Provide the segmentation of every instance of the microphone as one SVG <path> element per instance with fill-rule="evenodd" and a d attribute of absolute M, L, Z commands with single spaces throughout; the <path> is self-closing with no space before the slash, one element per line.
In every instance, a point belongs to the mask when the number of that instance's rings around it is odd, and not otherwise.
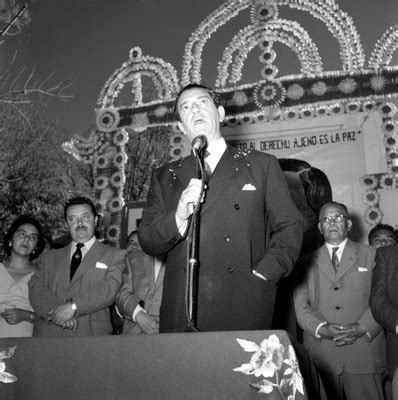
<path fill-rule="evenodd" d="M 202 150 L 206 148 L 207 146 L 207 140 L 206 136 L 202 135 L 198 135 L 200 136 L 196 136 L 192 141 L 192 143 L 191 145 L 193 150 L 194 150 L 197 152 Z"/>

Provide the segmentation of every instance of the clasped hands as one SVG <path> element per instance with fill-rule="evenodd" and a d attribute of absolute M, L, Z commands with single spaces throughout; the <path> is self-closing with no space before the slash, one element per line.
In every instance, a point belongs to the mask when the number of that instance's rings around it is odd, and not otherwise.
<path fill-rule="evenodd" d="M 318 333 L 322 337 L 333 341 L 335 346 L 340 346 L 349 345 L 355 343 L 357 339 L 365 335 L 367 331 L 363 326 L 356 322 L 350 324 L 344 325 L 333 323 L 328 323 L 324 325 L 320 328 Z"/>
<path fill-rule="evenodd" d="M 72 306 L 69 302 L 56 307 L 49 315 L 52 321 L 55 325 L 59 326 L 64 329 L 76 330 L 78 325 L 78 320 L 74 316 L 75 312 L 72 308 Z"/>

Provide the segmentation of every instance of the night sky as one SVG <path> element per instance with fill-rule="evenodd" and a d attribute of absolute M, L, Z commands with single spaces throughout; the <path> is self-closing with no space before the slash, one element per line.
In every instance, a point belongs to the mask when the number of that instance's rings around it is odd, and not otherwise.
<path fill-rule="evenodd" d="M 68 103 L 53 101 L 48 111 L 48 119 L 68 129 L 73 134 L 81 134 L 95 124 L 95 108 L 100 91 L 110 75 L 128 59 L 129 50 L 135 46 L 141 47 L 143 54 L 160 58 L 172 64 L 180 76 L 184 47 L 190 36 L 204 18 L 223 2 L 213 0 L 38 0 L 31 5 L 32 22 L 21 35 L 7 39 L 1 50 L 3 66 L 16 50 L 19 64 L 36 68 L 37 78 L 43 78 L 54 72 L 53 82 L 61 81 L 72 84 L 68 92 L 75 96 Z M 337 0 L 339 6 L 352 17 L 361 37 L 367 60 L 378 39 L 387 28 L 398 23 L 398 0 Z M 323 25 L 308 14 L 282 6 L 279 17 L 297 20 L 310 34 L 317 45 L 324 64 L 324 70 L 341 70 L 337 42 Z M 201 80 L 212 87 L 216 78 L 217 64 L 224 48 L 238 31 L 249 24 L 249 14 L 246 10 L 215 34 L 204 50 Z M 289 49 L 280 46 L 275 48 L 278 55 L 275 63 L 279 69 L 279 76 L 299 73 L 299 64 Z M 251 54 L 244 69 L 244 77 L 241 83 L 253 82 L 260 79 L 260 65 L 257 54 Z M 392 65 L 398 64 L 398 58 L 396 53 Z"/>

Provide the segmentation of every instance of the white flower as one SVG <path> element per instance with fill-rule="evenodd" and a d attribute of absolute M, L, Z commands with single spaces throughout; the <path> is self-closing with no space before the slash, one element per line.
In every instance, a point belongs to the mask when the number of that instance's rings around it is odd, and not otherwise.
<path fill-rule="evenodd" d="M 376 176 L 374 175 L 365 175 L 360 178 L 360 183 L 363 187 L 364 186 L 369 189 L 375 189 L 378 185 L 378 180 Z"/>
<path fill-rule="evenodd" d="M 268 377 L 274 376 L 276 370 L 280 370 L 282 366 L 283 360 L 284 346 L 279 342 L 279 338 L 275 335 L 271 335 L 268 339 L 264 339 L 259 346 L 256 343 L 241 339 L 238 338 L 237 341 L 246 352 L 254 352 L 249 363 L 247 364 L 243 364 L 239 367 L 234 369 L 234 371 L 239 371 L 248 374 L 253 374 L 257 377 L 261 376 Z"/>
<path fill-rule="evenodd" d="M 379 75 L 374 75 L 370 80 L 370 84 L 373 90 L 376 91 L 382 91 L 387 83 L 385 78 L 383 76 Z"/>
<path fill-rule="evenodd" d="M 7 383 L 12 383 L 16 381 L 17 381 L 17 377 L 5 371 L 6 367 L 5 363 L 2 360 L 6 358 L 11 358 L 15 352 L 16 346 L 8 348 L 7 348 L 3 351 L 0 352 L 0 382 Z"/>
<path fill-rule="evenodd" d="M 338 85 L 338 87 L 340 91 L 346 94 L 352 93 L 357 87 L 357 82 L 352 78 L 344 78 Z"/>
<path fill-rule="evenodd" d="M 383 213 L 382 212 L 378 207 L 374 206 L 367 208 L 364 214 L 364 218 L 367 223 L 373 225 L 380 223 L 383 217 Z"/>
<path fill-rule="evenodd" d="M 289 344 L 289 359 L 282 361 L 289 366 L 284 373 L 284 375 L 292 375 L 289 384 L 293 386 L 293 399 L 295 396 L 296 390 L 303 394 L 304 394 L 303 382 L 303 378 L 300 371 L 298 362 L 293 347 Z"/>
<path fill-rule="evenodd" d="M 161 105 L 161 106 L 156 107 L 154 111 L 154 115 L 158 118 L 161 118 L 167 114 L 168 110 L 166 106 Z"/>
<path fill-rule="evenodd" d="M 240 91 L 236 92 L 235 92 L 232 99 L 234 105 L 241 106 L 243 106 L 247 104 L 248 103 L 248 99 L 246 94 L 244 92 Z"/>
<path fill-rule="evenodd" d="M 287 90 L 287 97 L 293 100 L 297 100 L 301 98 L 305 93 L 305 92 L 302 86 L 296 83 L 291 85 L 290 85 Z"/>
<path fill-rule="evenodd" d="M 321 96 L 325 94 L 327 89 L 327 85 L 322 81 L 317 81 L 319 82 L 314 83 L 311 88 L 312 93 L 313 93 L 318 96 Z"/>

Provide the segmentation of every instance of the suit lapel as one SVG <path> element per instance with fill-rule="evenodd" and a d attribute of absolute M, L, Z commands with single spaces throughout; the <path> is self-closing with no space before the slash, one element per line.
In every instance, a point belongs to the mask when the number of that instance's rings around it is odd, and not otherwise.
<path fill-rule="evenodd" d="M 351 241 L 349 240 L 348 240 L 344 249 L 337 272 L 336 278 L 337 280 L 342 278 L 350 269 L 351 268 L 358 257 L 358 252 Z"/>
<path fill-rule="evenodd" d="M 201 210 L 201 214 L 205 213 L 207 209 L 211 206 L 228 187 L 236 181 L 238 181 L 238 185 L 242 187 L 247 183 L 251 183 L 249 178 L 244 173 L 247 169 L 247 165 L 246 154 L 240 152 L 235 148 L 228 144 L 227 147 L 219 162 L 214 170 L 209 183 L 209 190 L 206 191 L 205 197 L 205 201 L 202 205 Z M 173 171 L 184 189 L 187 186 L 191 178 L 196 177 L 196 160 L 192 153 L 191 155 L 181 160 L 176 165 L 174 171 Z"/>
<path fill-rule="evenodd" d="M 162 262 L 158 275 L 156 282 L 154 288 L 155 286 L 155 292 L 163 283 L 163 282 L 165 271 L 165 264 L 166 263 Z"/>
<path fill-rule="evenodd" d="M 196 166 L 196 160 L 192 153 L 191 155 L 182 159 L 178 161 L 173 171 L 184 189 L 188 184 L 191 179 L 197 177 Z"/>
<path fill-rule="evenodd" d="M 211 177 L 209 184 L 209 189 L 206 193 L 205 201 L 201 209 L 201 214 L 205 213 L 206 211 L 239 176 L 245 168 L 241 156 L 236 149 L 227 144 L 227 148 L 222 156 Z"/>
<path fill-rule="evenodd" d="M 81 263 L 77 269 L 75 274 L 72 279 L 71 284 L 72 284 L 76 281 L 84 274 L 88 271 L 95 267 L 96 263 L 100 258 L 105 250 L 104 249 L 100 242 L 97 239 L 83 259 Z"/>
<path fill-rule="evenodd" d="M 331 281 L 335 281 L 336 279 L 336 273 L 335 273 L 327 247 L 324 244 L 319 250 L 317 256 L 316 263 L 318 264 L 319 268 Z"/>
<path fill-rule="evenodd" d="M 150 288 L 154 288 L 155 284 L 154 267 L 154 257 L 146 254 L 145 253 L 144 258 L 142 265 L 144 269 L 145 278 L 148 283 L 148 287 Z"/>
<path fill-rule="evenodd" d="M 58 257 L 55 261 L 55 265 L 58 266 L 56 274 L 59 281 L 64 289 L 65 293 L 67 291 L 70 284 L 70 270 L 71 254 L 71 250 L 72 244 L 70 243 L 69 245 L 61 249 L 59 253 L 58 252 Z"/>

